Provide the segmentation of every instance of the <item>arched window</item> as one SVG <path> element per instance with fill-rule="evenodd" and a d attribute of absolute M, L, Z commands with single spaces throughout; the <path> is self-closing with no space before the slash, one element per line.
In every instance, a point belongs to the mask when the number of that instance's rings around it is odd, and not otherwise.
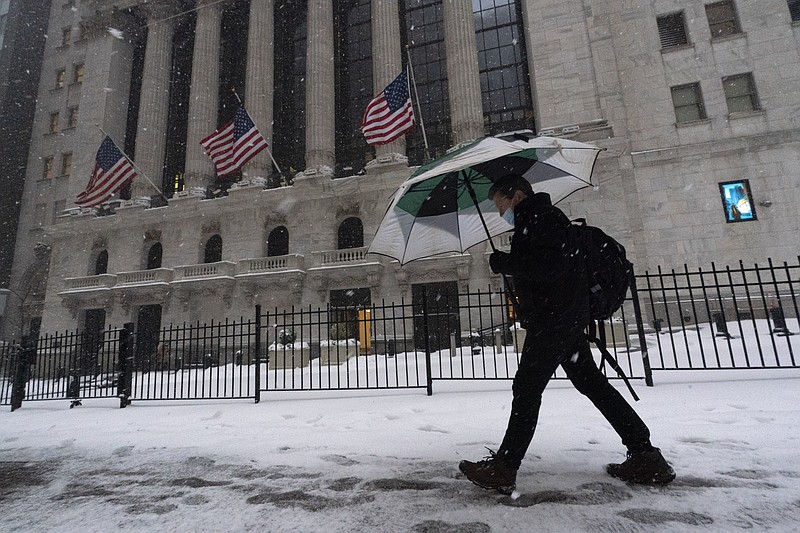
<path fill-rule="evenodd" d="M 215 234 L 206 241 L 204 253 L 204 263 L 210 263 L 217 262 L 222 260 L 222 240 L 220 235 Z"/>
<path fill-rule="evenodd" d="M 156 242 L 150 247 L 148 252 L 146 269 L 152 269 L 161 268 L 162 262 L 162 258 L 163 250 L 162 246 L 160 242 Z"/>
<path fill-rule="evenodd" d="M 108 269 L 108 254 L 107 250 L 101 250 L 97 256 L 95 262 L 94 275 L 106 274 Z"/>
<path fill-rule="evenodd" d="M 267 256 L 277 256 L 288 255 L 289 251 L 289 236 L 287 228 L 283 226 L 279 226 L 271 231 L 268 237 L 267 244 Z"/>
<path fill-rule="evenodd" d="M 360 219 L 355 217 L 351 217 L 346 219 L 340 224 L 338 232 L 338 249 L 358 248 L 364 246 L 363 233 L 363 225 Z"/>

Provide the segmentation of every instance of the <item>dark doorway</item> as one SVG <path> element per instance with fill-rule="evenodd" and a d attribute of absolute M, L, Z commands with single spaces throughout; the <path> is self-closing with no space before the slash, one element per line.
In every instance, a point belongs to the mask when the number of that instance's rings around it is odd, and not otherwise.
<path fill-rule="evenodd" d="M 222 261 L 222 240 L 219 234 L 210 237 L 206 243 L 204 253 L 204 263 L 210 263 Z"/>
<path fill-rule="evenodd" d="M 102 250 L 98 255 L 95 262 L 94 275 L 106 274 L 108 267 L 108 253 L 106 250 Z"/>
<path fill-rule="evenodd" d="M 271 257 L 288 255 L 289 251 L 289 234 L 287 228 L 284 226 L 279 226 L 271 231 L 268 237 L 267 246 L 267 256 Z"/>
<path fill-rule="evenodd" d="M 414 315 L 414 335 L 415 349 L 425 349 L 426 341 L 424 325 L 425 316 L 423 302 L 427 299 L 428 335 L 430 342 L 430 350 L 435 351 L 450 348 L 450 335 L 455 334 L 457 345 L 460 345 L 460 319 L 457 281 L 412 285 L 412 304 Z"/>
<path fill-rule="evenodd" d="M 330 314 L 329 318 L 330 326 L 330 338 L 334 340 L 341 340 L 347 338 L 357 338 L 358 332 L 358 311 L 367 308 L 371 307 L 371 292 L 369 288 L 358 288 L 356 289 L 343 289 L 330 291 Z"/>
<path fill-rule="evenodd" d="M 85 311 L 84 320 L 84 325 L 82 337 L 82 346 L 80 366 L 82 374 L 87 374 L 96 369 L 99 361 L 99 355 L 102 349 L 103 343 L 103 334 L 105 327 L 106 317 L 106 313 L 104 309 L 89 309 Z"/>
<path fill-rule="evenodd" d="M 363 232 L 363 225 L 360 219 L 355 217 L 351 217 L 346 219 L 340 224 L 338 232 L 338 249 L 346 249 L 364 247 Z"/>
<path fill-rule="evenodd" d="M 136 336 L 136 363 L 139 368 L 146 371 L 150 370 L 155 354 L 158 345 L 162 311 L 161 305 L 148 305 L 140 307 L 137 315 Z"/>
<path fill-rule="evenodd" d="M 161 243 L 155 243 L 149 248 L 146 268 L 147 270 L 161 268 L 162 262 L 163 248 Z"/>

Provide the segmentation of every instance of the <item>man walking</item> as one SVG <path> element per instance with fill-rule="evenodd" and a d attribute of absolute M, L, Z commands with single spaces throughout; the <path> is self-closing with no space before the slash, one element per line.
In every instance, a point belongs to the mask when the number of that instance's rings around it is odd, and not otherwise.
<path fill-rule="evenodd" d="M 500 448 L 481 462 L 462 461 L 458 468 L 476 485 L 510 495 L 516 488 L 516 474 L 535 432 L 543 391 L 560 364 L 576 389 L 587 397 L 603 415 L 621 438 L 628 451 L 625 462 L 607 465 L 607 472 L 612 476 L 628 482 L 647 484 L 665 484 L 674 480 L 675 474 L 658 449 L 651 445 L 649 429 L 629 404 L 609 382 L 594 362 L 584 330 L 589 322 L 589 305 L 585 269 L 569 238 L 570 221 L 560 210 L 552 205 L 548 193 L 533 193 L 530 182 L 518 175 L 507 175 L 497 181 L 488 192 L 501 216 L 514 226 L 510 253 L 495 251 L 490 255 L 490 266 L 493 272 L 511 276 L 518 303 L 518 316 L 527 333 L 513 385 L 513 400 L 507 429 Z"/>

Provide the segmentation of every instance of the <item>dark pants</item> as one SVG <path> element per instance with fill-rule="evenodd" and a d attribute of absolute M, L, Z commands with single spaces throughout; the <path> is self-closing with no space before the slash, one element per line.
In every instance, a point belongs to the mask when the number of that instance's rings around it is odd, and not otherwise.
<path fill-rule="evenodd" d="M 563 332 L 528 330 L 521 356 L 520 364 L 513 382 L 513 399 L 508 427 L 498 455 L 512 467 L 519 468 L 533 437 L 540 409 L 543 391 L 560 364 L 576 389 L 588 398 L 603 415 L 621 438 L 623 444 L 631 451 L 648 450 L 650 446 L 648 428 L 630 405 L 608 381 L 594 362 L 588 343 L 582 330 Z"/>

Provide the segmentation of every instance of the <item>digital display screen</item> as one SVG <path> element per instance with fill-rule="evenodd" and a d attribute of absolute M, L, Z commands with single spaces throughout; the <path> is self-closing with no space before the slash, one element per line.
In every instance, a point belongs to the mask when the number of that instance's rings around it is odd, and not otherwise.
<path fill-rule="evenodd" d="M 757 219 L 748 180 L 743 180 L 720 183 L 719 186 L 726 219 L 727 223 L 755 220 Z"/>

